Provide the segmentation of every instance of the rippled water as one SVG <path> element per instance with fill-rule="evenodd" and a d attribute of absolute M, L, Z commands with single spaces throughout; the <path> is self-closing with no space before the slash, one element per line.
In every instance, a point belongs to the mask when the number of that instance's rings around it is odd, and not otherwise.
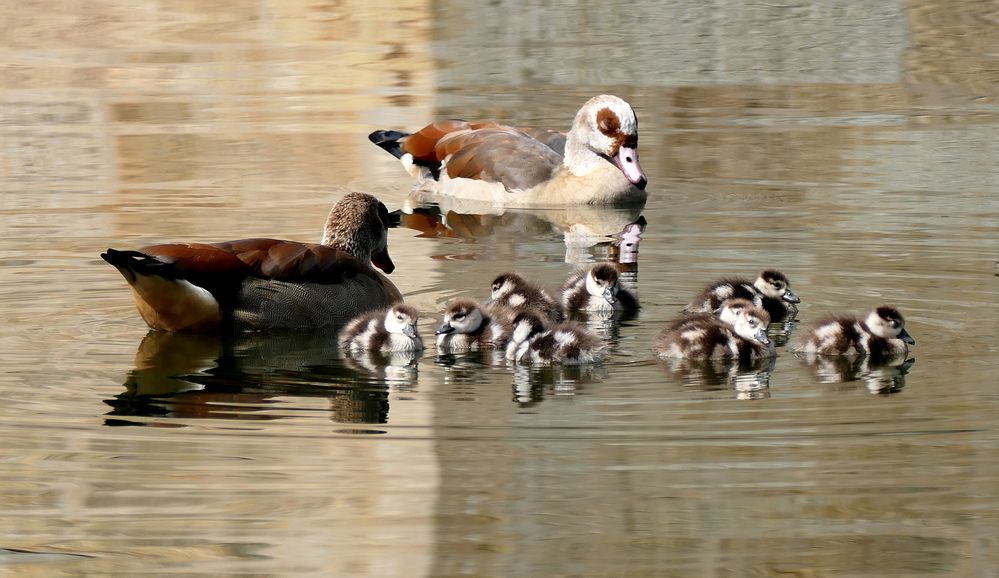
<path fill-rule="evenodd" d="M 110 0 L 93 6 L 37 1 L 8 7 L 0 35 L 0 318 L 0 565 L 16 574 L 306 574 L 356 576 L 990 576 L 999 573 L 999 393 L 999 311 L 999 172 L 996 168 L 999 66 L 994 51 L 997 10 L 987 2 L 838 3 L 834 5 L 677 2 L 644 6 L 586 3 L 393 4 L 280 2 L 130 3 Z M 432 348 L 417 359 L 346 358 L 329 339 L 306 335 L 214 337 L 146 333 L 120 276 L 97 257 L 101 250 L 175 240 L 212 241 L 259 235 L 315 240 L 330 205 L 347 190 L 371 191 L 403 214 L 390 237 L 396 283 L 424 315 L 419 328 L 430 336 L 445 303 L 456 296 L 484 297 L 493 274 L 512 268 L 554 288 L 580 263 L 620 260 L 645 303 L 634 319 L 592 323 L 612 344 L 604 364 L 571 368 L 508 367 L 481 356 L 441 356 Z M 496 118 L 562 129 L 583 100 L 599 92 L 616 92 L 634 104 L 640 118 L 642 163 L 651 180 L 648 205 L 629 211 L 586 209 L 475 215 L 407 204 L 408 176 L 365 137 L 374 128 L 414 128 L 438 117 Z M 751 367 L 657 361 L 648 350 L 655 333 L 703 284 L 721 275 L 752 275 L 766 265 L 782 268 L 803 300 L 800 323 L 889 301 L 901 308 L 918 343 L 904 366 L 809 365 L 780 346 L 776 360 Z M 629 223 L 641 223 L 641 239 L 616 236 Z M 771 330 L 794 339 L 800 324 Z"/>

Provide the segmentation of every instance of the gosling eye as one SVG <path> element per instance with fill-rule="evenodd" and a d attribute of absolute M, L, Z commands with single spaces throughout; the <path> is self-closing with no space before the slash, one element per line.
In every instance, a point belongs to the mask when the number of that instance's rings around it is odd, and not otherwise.
<path fill-rule="evenodd" d="M 757 321 L 753 320 L 751 320 L 748 322 L 751 327 L 755 327 L 758 325 Z"/>
<path fill-rule="evenodd" d="M 453 319 L 458 320 L 460 320 L 464 318 L 466 314 L 460 313 L 453 316 Z"/>

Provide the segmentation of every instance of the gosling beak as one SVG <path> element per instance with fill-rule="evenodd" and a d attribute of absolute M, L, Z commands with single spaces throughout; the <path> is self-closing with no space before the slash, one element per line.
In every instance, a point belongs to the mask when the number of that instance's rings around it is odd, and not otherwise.
<path fill-rule="evenodd" d="M 755 340 L 756 340 L 765 345 L 770 345 L 770 340 L 768 336 L 765 328 L 760 328 L 754 336 Z"/>
<path fill-rule="evenodd" d="M 603 291 L 603 298 L 610 304 L 615 304 L 617 300 L 616 297 L 616 293 L 609 288 L 608 288 Z"/>
<path fill-rule="evenodd" d="M 901 332 L 897 337 L 907 344 L 915 345 L 915 341 L 913 337 L 903 328 Z"/>
<path fill-rule="evenodd" d="M 417 334 L 417 330 L 415 325 L 411 324 L 407 325 L 403 328 L 403 334 L 411 339 L 416 339 L 418 335 Z"/>
<path fill-rule="evenodd" d="M 783 295 L 782 298 L 785 301 L 793 304 L 800 303 L 800 298 L 788 288 Z"/>
<path fill-rule="evenodd" d="M 453 332 L 454 329 L 449 322 L 445 321 L 440 325 L 436 331 L 436 335 L 448 334 Z"/>

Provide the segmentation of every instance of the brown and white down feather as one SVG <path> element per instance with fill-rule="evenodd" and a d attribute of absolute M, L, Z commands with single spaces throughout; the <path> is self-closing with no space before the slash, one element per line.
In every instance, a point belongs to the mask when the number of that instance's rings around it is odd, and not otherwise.
<path fill-rule="evenodd" d="M 458 299 L 451 303 L 445 311 L 443 320 L 436 332 L 438 349 L 445 351 L 454 351 L 473 350 L 504 347 L 510 336 L 511 328 L 508 320 L 502 315 L 492 316 L 471 299 Z"/>
<path fill-rule="evenodd" d="M 415 352 L 423 350 L 423 343 L 417 329 L 418 311 L 413 307 L 402 304 L 397 304 L 391 307 L 366 313 L 347 323 L 340 332 L 338 342 L 343 351 Z"/>
<path fill-rule="evenodd" d="M 885 304 L 874 309 L 863 319 L 853 316 L 841 316 L 828 318 L 818 322 L 804 333 L 796 350 L 805 354 L 824 355 L 868 355 L 874 360 L 889 359 L 907 355 L 909 345 L 916 342 L 906 330 L 904 318 L 896 308 Z"/>
<path fill-rule="evenodd" d="M 745 309 L 734 317 L 734 321 L 731 325 L 710 314 L 697 314 L 675 320 L 669 323 L 654 341 L 653 349 L 659 357 L 670 358 L 713 359 L 736 359 L 744 361 L 775 355 L 773 345 L 765 333 L 769 318 L 765 310 L 754 306 Z"/>
<path fill-rule="evenodd" d="M 577 271 L 570 276 L 562 287 L 561 298 L 562 305 L 566 311 L 608 312 L 617 311 L 636 311 L 639 307 L 638 297 L 634 290 L 621 281 L 619 271 L 610 263 L 602 263 L 585 270 Z"/>

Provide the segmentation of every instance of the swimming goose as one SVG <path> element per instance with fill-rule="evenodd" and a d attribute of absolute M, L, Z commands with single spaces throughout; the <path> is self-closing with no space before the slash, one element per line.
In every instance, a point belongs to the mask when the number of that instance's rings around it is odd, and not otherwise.
<path fill-rule="evenodd" d="M 445 311 L 443 321 L 436 332 L 438 348 L 445 351 L 457 351 L 483 349 L 495 347 L 504 347 L 509 337 L 511 329 L 508 323 L 504 323 L 502 316 L 494 317 L 488 314 L 475 302 L 469 299 L 457 299 L 451 303 Z"/>
<path fill-rule="evenodd" d="M 423 351 L 423 343 L 417 329 L 418 311 L 413 307 L 399 303 L 387 308 L 364 313 L 350 321 L 342 328 L 338 341 L 341 349 L 347 351 L 414 352 Z"/>
<path fill-rule="evenodd" d="M 635 291 L 621 282 L 618 270 L 612 264 L 602 263 L 588 269 L 575 272 L 567 279 L 562 289 L 561 302 L 566 311 L 590 311 L 594 312 L 633 311 L 640 307 Z"/>
<path fill-rule="evenodd" d="M 819 322 L 804 334 L 800 346 L 795 350 L 806 354 L 827 355 L 868 355 L 874 360 L 889 359 L 907 355 L 909 343 L 915 345 L 915 341 L 905 329 L 905 321 L 899 311 L 892 306 L 882 305 L 871 311 L 863 321 L 859 317 L 846 316 L 834 317 Z"/>
<path fill-rule="evenodd" d="M 609 95 L 592 97 L 577 113 L 570 131 L 563 137 L 555 131 L 537 131 L 512 127 L 493 122 L 439 121 L 411 134 L 390 130 L 379 130 L 368 135 L 371 141 L 400 159 L 407 171 L 418 180 L 415 189 L 426 189 L 443 196 L 490 202 L 507 207 L 528 207 L 585 204 L 635 204 L 645 202 L 647 179 L 638 162 L 638 123 L 633 108 L 621 98 Z"/>
<path fill-rule="evenodd" d="M 766 333 L 769 317 L 764 309 L 752 306 L 730 316 L 735 320 L 730 324 L 710 315 L 698 314 L 679 319 L 667 325 L 654 341 L 653 349 L 660 357 L 668 358 L 715 359 L 736 359 L 743 361 L 774 356 L 774 348 Z"/>
<path fill-rule="evenodd" d="M 515 311 L 532 310 L 540 314 L 546 323 L 553 323 L 561 321 L 564 317 L 564 313 L 560 304 L 544 289 L 528 281 L 519 274 L 511 272 L 499 274 L 492 282 L 489 308 L 490 312 L 496 314 L 498 310 L 504 308 Z"/>
<path fill-rule="evenodd" d="M 791 289 L 786 275 L 776 270 L 769 269 L 761 272 L 755 281 L 739 278 L 723 279 L 709 285 L 682 310 L 687 313 L 715 311 L 726 298 L 742 298 L 752 300 L 757 307 L 763 307 L 770 316 L 771 322 L 778 322 L 797 314 L 798 309 L 795 304 L 800 303 L 800 299 Z"/>
<path fill-rule="evenodd" d="M 230 327 L 247 330 L 278 329 L 335 328 L 362 312 L 403 300 L 401 294 L 391 281 L 374 269 L 372 264 L 388 274 L 395 269 L 387 249 L 388 211 L 374 196 L 355 192 L 343 197 L 330 211 L 320 244 L 263 238 L 254 238 L 210 244 L 188 243 L 153 245 L 136 251 L 108 249 L 101 257 L 117 268 L 129 284 L 140 315 L 152 329 L 171 331 L 211 332 Z"/>
<path fill-rule="evenodd" d="M 606 344 L 584 326 L 575 322 L 561 322 L 547 329 L 538 315 L 530 311 L 522 311 L 517 314 L 512 323 L 513 331 L 511 339 L 507 347 L 507 359 L 526 363 L 571 365 L 597 362 L 602 359 L 606 351 Z"/>

